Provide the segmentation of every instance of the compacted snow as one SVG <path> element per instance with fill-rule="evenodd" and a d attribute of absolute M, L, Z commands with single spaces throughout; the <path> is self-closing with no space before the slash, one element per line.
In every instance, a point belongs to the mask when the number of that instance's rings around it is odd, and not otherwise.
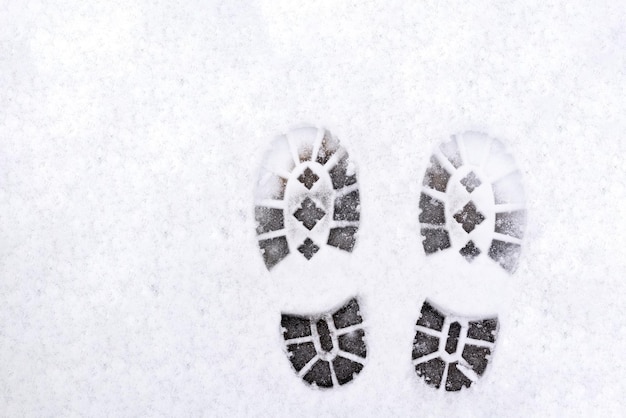
<path fill-rule="evenodd" d="M 0 4 L 0 416 L 619 416 L 625 409 L 626 202 L 624 156 L 626 149 L 626 4 L 618 1 L 436 2 L 319 2 L 261 1 L 239 6 L 231 2 L 98 2 L 36 1 Z M 308 261 L 297 252 L 268 271 L 256 240 L 255 195 L 264 157 L 274 138 L 303 123 L 328 129 L 348 152 L 358 179 L 360 210 L 358 236 L 352 251 L 320 251 Z M 520 170 L 525 199 L 525 232 L 516 271 L 511 275 L 486 256 L 469 263 L 454 250 L 425 256 L 419 219 L 422 182 L 435 146 L 462 132 L 482 132 L 501 141 Z M 416 375 L 412 354 L 415 326 L 425 300 L 456 315 L 497 315 L 499 329 L 489 366 L 472 386 L 459 392 L 437 391 Z M 313 388 L 296 375 L 286 355 L 280 314 L 317 315 L 331 312 L 357 297 L 368 351 L 361 371 L 351 382 L 325 390 Z"/>

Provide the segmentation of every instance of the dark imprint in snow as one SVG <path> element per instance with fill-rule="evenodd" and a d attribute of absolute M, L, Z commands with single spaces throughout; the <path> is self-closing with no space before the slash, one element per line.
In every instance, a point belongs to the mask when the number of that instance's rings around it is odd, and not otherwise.
<path fill-rule="evenodd" d="M 483 375 L 489 362 L 498 332 L 498 318 L 476 319 L 471 319 L 444 314 L 441 310 L 434 307 L 430 302 L 426 301 L 422 307 L 420 316 L 416 324 L 416 335 L 413 342 L 412 358 L 417 375 L 432 387 L 449 391 L 457 391 L 469 387 Z"/>
<path fill-rule="evenodd" d="M 315 226 L 319 220 L 320 220 L 325 216 L 325 212 L 317 207 L 313 201 L 308 197 L 307 197 L 302 201 L 300 209 L 299 207 L 294 214 L 294 217 L 300 221 L 308 230 L 312 230 Z"/>
<path fill-rule="evenodd" d="M 360 199 L 356 175 L 352 169 L 348 153 L 328 131 L 320 128 L 307 127 L 293 130 L 277 139 L 265 157 L 257 188 L 255 210 L 256 229 L 257 237 L 265 265 L 270 270 L 292 253 L 301 253 L 305 260 L 310 260 L 327 245 L 351 253 L 356 244 L 360 218 Z M 288 224 L 295 219 L 301 230 Z M 330 195 L 330 199 L 320 198 Z"/>
<path fill-rule="evenodd" d="M 452 248 L 469 262 L 485 254 L 509 273 L 513 273 L 517 268 L 526 219 L 521 175 L 512 157 L 505 149 L 501 142 L 482 134 L 469 132 L 452 137 L 449 141 L 441 143 L 432 155 L 423 180 L 423 187 L 419 202 L 422 241 L 424 250 L 427 255 Z M 452 229 L 460 227 L 467 234 L 464 238 L 452 233 Z M 455 202 L 456 210 L 450 208 L 451 202 Z M 483 239 L 477 239 L 475 233 L 482 234 Z"/>
<path fill-rule="evenodd" d="M 312 386 L 322 388 L 330 388 L 350 382 L 360 373 L 364 366 L 367 353 L 365 338 L 365 333 L 357 299 L 353 298 L 347 302 L 340 308 L 332 312 L 320 315 L 306 316 L 287 314 L 283 314 L 281 322 L 282 333 L 288 357 L 296 373 L 303 381 Z"/>

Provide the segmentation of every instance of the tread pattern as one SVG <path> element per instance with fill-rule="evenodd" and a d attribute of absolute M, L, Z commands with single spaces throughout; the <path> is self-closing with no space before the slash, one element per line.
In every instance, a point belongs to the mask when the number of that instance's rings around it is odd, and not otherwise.
<path fill-rule="evenodd" d="M 364 366 L 367 353 L 365 332 L 358 302 L 356 298 L 352 298 L 341 307 L 333 312 L 315 316 L 303 316 L 283 313 L 281 321 L 282 332 L 288 357 L 295 371 L 307 384 L 321 388 L 330 388 L 350 382 L 360 373 Z"/>
<path fill-rule="evenodd" d="M 485 372 L 494 347 L 498 331 L 498 318 L 476 319 L 471 319 L 444 313 L 441 309 L 436 308 L 427 300 L 422 307 L 420 316 L 416 324 L 416 335 L 414 339 L 412 355 L 413 361 L 417 375 L 429 385 L 437 389 L 444 389 L 448 391 L 459 391 L 464 388 L 468 388 Z"/>
<path fill-rule="evenodd" d="M 474 261 L 477 257 L 488 256 L 509 273 L 513 273 L 517 267 L 524 231 L 526 216 L 521 175 L 513 159 L 499 140 L 477 133 L 469 132 L 455 136 L 435 149 L 425 173 L 422 190 L 419 201 L 421 230 L 424 251 L 428 255 L 448 249 L 455 249 L 468 262 Z"/>
<path fill-rule="evenodd" d="M 360 199 L 356 171 L 347 152 L 330 132 L 321 128 L 305 127 L 293 130 L 277 138 L 266 154 L 255 192 L 255 216 L 257 237 L 265 265 L 270 270 L 291 254 L 300 253 L 306 260 L 310 260 L 327 245 L 350 253 L 355 247 L 360 219 Z"/>

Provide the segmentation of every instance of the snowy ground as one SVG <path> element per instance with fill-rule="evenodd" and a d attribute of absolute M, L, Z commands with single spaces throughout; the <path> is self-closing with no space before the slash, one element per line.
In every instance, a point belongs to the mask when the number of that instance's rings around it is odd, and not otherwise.
<path fill-rule="evenodd" d="M 98 2 L 37 1 L 0 3 L 0 416 L 619 416 L 625 409 L 626 295 L 626 171 L 624 167 L 626 120 L 626 3 L 618 1 L 508 1 L 496 7 L 489 1 L 371 3 L 361 6 L 323 2 L 256 2 L 244 7 L 225 2 Z M 418 218 L 419 187 L 433 147 L 452 133 L 481 130 L 507 143 L 524 175 L 528 214 L 527 233 L 518 271 L 509 280 L 497 350 L 484 378 L 463 393 L 438 393 L 417 379 L 410 358 L 415 321 L 424 298 L 456 291 L 421 249 Z M 273 136 L 302 121 L 327 126 L 341 141 L 359 167 L 362 218 L 359 241 L 353 253 L 332 266 L 301 263 L 288 281 L 267 272 L 255 242 L 253 192 L 261 157 Z M 339 293 L 360 295 L 368 334 L 368 364 L 352 383 L 331 391 L 313 391 L 296 378 L 280 347 L 280 311 L 305 299 L 330 309 L 343 301 L 316 290 L 316 276 L 328 280 L 331 274 Z"/>

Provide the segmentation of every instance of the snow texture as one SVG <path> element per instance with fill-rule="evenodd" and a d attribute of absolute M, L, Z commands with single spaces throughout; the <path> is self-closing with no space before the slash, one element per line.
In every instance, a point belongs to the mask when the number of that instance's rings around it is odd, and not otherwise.
<path fill-rule="evenodd" d="M 626 332 L 626 220 L 626 140 L 626 4 L 622 1 L 441 1 L 401 2 L 257 1 L 243 6 L 234 2 L 178 1 L 32 1 L 0 3 L 0 415 L 5 416 L 597 416 L 618 416 L 624 412 Z M 303 122 L 325 127 L 339 139 L 358 167 L 361 213 L 358 242 L 352 251 L 332 260 L 319 256 L 266 270 L 256 239 L 254 192 L 263 154 L 274 137 Z M 455 263 L 424 253 L 418 217 L 421 185 L 433 148 L 452 134 L 480 131 L 505 143 L 520 170 L 526 199 L 526 230 L 516 273 L 510 276 L 495 264 L 493 274 L 457 255 Z M 498 315 L 499 331 L 493 358 L 480 380 L 458 394 L 434 390 L 416 376 L 411 357 L 415 323 L 426 298 L 460 315 L 480 298 Z M 356 295 L 367 332 L 367 364 L 353 382 L 328 390 L 314 390 L 297 378 L 282 348 L 281 311 L 305 315 L 324 312 Z"/>

